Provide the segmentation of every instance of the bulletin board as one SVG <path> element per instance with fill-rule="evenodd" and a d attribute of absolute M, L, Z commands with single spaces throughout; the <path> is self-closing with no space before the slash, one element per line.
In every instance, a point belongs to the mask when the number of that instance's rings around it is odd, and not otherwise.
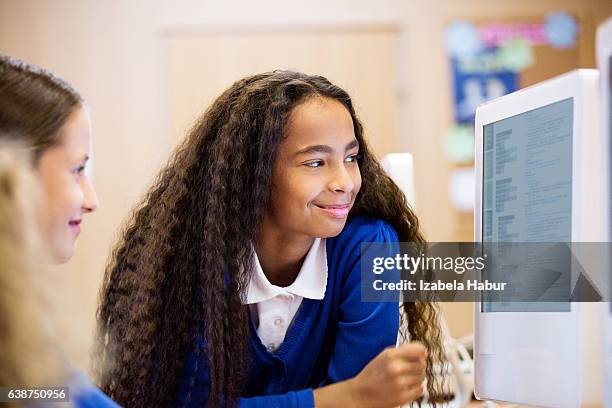
<path fill-rule="evenodd" d="M 590 49 L 594 47 L 594 22 L 582 21 L 577 17 L 564 11 L 555 11 L 541 16 L 509 18 L 489 20 L 451 20 L 444 29 L 452 98 L 453 122 L 444 138 L 444 150 L 452 168 L 448 182 L 448 188 L 450 200 L 457 213 L 457 239 L 471 241 L 473 237 L 474 177 L 473 173 L 474 147 L 474 112 L 479 104 L 578 68 L 594 67 L 594 57 Z"/>

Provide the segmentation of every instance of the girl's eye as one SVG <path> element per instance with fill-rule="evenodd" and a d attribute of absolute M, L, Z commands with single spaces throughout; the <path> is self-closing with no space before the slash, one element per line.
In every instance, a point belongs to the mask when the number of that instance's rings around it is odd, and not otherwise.
<path fill-rule="evenodd" d="M 316 160 L 311 162 L 305 163 L 305 165 L 312 168 L 316 168 L 321 166 L 323 165 L 323 161 L 321 160 Z"/>
<path fill-rule="evenodd" d="M 85 168 L 85 166 L 80 166 L 74 170 L 74 173 L 78 175 L 80 175 L 84 172 Z"/>
<path fill-rule="evenodd" d="M 359 158 L 360 160 L 360 155 L 358 154 L 353 154 L 346 158 L 345 162 L 356 162 Z"/>

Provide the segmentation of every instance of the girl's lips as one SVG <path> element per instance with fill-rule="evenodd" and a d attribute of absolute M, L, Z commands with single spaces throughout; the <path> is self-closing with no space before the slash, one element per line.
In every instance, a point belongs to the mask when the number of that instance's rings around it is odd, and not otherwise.
<path fill-rule="evenodd" d="M 82 220 L 72 220 L 68 222 L 71 228 L 75 233 L 79 233 L 80 231 L 80 225 Z"/>
<path fill-rule="evenodd" d="M 319 205 L 315 204 L 315 206 L 329 215 L 335 218 L 345 218 L 348 214 L 350 210 L 350 204 L 324 205 Z"/>

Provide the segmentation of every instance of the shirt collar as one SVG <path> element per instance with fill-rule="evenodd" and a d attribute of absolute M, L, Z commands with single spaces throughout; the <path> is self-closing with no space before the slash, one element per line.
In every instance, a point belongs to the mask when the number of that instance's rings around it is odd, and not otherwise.
<path fill-rule="evenodd" d="M 275 297 L 280 294 L 289 293 L 311 299 L 323 299 L 325 294 L 328 273 L 326 247 L 325 239 L 320 238 L 316 238 L 306 257 L 298 274 L 294 282 L 290 285 L 286 287 L 281 287 L 271 284 L 265 275 L 259 262 L 256 252 L 252 250 L 254 270 L 249 283 L 246 300 L 242 303 L 247 304 L 259 303 Z"/>

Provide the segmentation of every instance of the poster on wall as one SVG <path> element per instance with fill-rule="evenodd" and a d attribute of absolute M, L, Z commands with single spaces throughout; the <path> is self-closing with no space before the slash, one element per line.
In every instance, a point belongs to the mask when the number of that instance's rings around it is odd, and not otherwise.
<path fill-rule="evenodd" d="M 536 64 L 534 47 L 548 46 L 557 49 L 576 48 L 578 26 L 574 18 L 565 12 L 556 12 L 547 15 L 543 21 L 516 21 L 475 23 L 467 21 L 455 21 L 450 23 L 446 30 L 446 47 L 450 62 L 453 81 L 455 123 L 473 123 L 475 108 L 479 103 L 519 90 L 519 77 L 522 71 Z"/>
<path fill-rule="evenodd" d="M 448 160 L 459 165 L 472 163 L 474 156 L 474 123 L 476 107 L 485 102 L 518 90 L 524 87 L 578 67 L 579 63 L 578 40 L 579 26 L 574 17 L 563 11 L 558 11 L 539 18 L 502 21 L 453 21 L 448 24 L 445 34 L 446 50 L 449 59 L 450 71 L 452 79 L 453 123 L 446 136 L 444 148 Z M 449 191 L 463 191 L 465 186 L 449 185 Z M 461 182 L 466 178 L 454 177 L 449 183 Z M 458 210 L 467 211 L 466 206 L 462 205 Z"/>
<path fill-rule="evenodd" d="M 464 59 L 453 58 L 451 62 L 454 87 L 454 118 L 456 123 L 465 124 L 473 124 L 477 106 L 484 102 L 515 91 L 518 89 L 517 73 L 502 65 L 488 63 L 484 61 L 496 59 L 495 53 L 490 51 L 480 53 L 476 58 Z"/>

